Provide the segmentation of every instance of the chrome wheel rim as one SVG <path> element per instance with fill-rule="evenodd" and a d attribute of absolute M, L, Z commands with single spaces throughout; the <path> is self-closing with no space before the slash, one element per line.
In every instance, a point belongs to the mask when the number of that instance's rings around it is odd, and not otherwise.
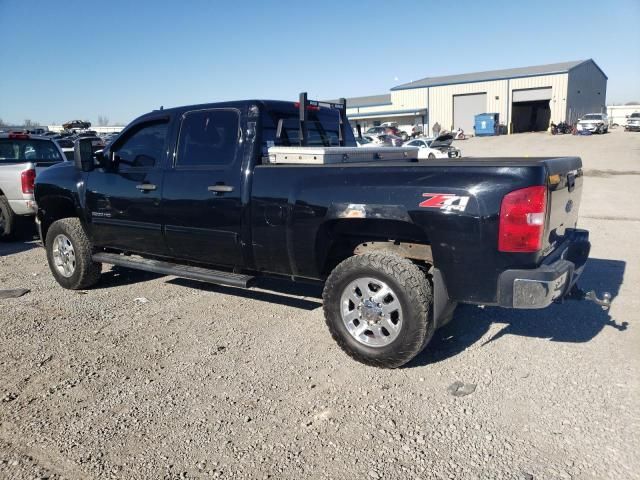
<path fill-rule="evenodd" d="M 398 297 L 388 284 L 378 279 L 371 277 L 363 277 L 353 281 L 346 286 L 341 297 L 341 316 L 344 324 L 350 335 L 360 343 L 372 347 L 382 347 L 388 345 L 396 339 L 402 328 L 403 316 L 402 308 Z"/>
<path fill-rule="evenodd" d="M 53 239 L 52 254 L 56 270 L 63 276 L 67 278 L 72 276 L 75 271 L 76 263 L 75 251 L 69 238 L 63 234 L 59 234 Z"/>

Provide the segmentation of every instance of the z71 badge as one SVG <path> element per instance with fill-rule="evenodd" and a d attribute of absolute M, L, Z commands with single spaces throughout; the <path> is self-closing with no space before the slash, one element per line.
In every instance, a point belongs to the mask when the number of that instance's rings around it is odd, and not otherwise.
<path fill-rule="evenodd" d="M 428 208 L 435 208 L 447 211 L 458 211 L 463 212 L 466 208 L 467 204 L 469 200 L 469 196 L 461 196 L 452 194 L 430 193 L 423 193 L 422 197 L 429 197 L 418 205 L 419 207 Z"/>

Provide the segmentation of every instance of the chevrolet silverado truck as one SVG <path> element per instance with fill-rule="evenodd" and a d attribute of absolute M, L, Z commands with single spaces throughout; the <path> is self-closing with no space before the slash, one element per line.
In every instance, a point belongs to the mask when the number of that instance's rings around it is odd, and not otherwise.
<path fill-rule="evenodd" d="M 49 166 L 64 161 L 65 157 L 58 145 L 49 138 L 22 133 L 5 133 L 0 135 L 0 240 L 7 240 L 15 233 L 18 222 L 21 218 L 34 216 L 36 212 L 36 206 L 34 198 L 34 184 L 36 175 Z"/>
<path fill-rule="evenodd" d="M 411 361 L 428 343 L 437 328 L 448 322 L 459 302 L 517 309 L 545 308 L 569 295 L 586 264 L 590 248 L 588 232 L 577 227 L 583 179 L 581 159 L 574 157 L 552 158 L 484 158 L 424 161 L 395 154 L 395 148 L 358 148 L 346 118 L 345 105 L 308 100 L 303 93 L 299 102 L 253 100 L 188 106 L 154 111 L 135 119 L 103 152 L 95 152 L 81 139 L 76 142 L 75 161 L 51 167 L 36 178 L 37 221 L 52 274 L 64 289 L 88 289 L 99 281 L 103 263 L 242 288 L 249 288 L 258 275 L 322 282 L 325 321 L 332 336 L 346 353 L 362 363 L 391 369 Z M 323 161 L 325 152 L 338 155 L 337 161 Z"/>

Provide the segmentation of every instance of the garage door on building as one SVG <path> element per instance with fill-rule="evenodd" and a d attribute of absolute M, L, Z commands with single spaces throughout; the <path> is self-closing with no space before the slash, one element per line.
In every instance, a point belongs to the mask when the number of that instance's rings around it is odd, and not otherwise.
<path fill-rule="evenodd" d="M 481 94 L 453 95 L 453 122 L 452 129 L 462 128 L 465 132 L 472 133 L 473 131 L 474 119 L 475 115 L 482 113 L 486 113 L 487 109 L 487 93 L 479 93 Z"/>
<path fill-rule="evenodd" d="M 512 102 L 511 129 L 513 133 L 544 131 L 549 127 L 550 117 L 550 101 L 552 97 L 552 87 L 544 87 L 542 88 L 537 88 L 518 90 L 512 91 Z"/>

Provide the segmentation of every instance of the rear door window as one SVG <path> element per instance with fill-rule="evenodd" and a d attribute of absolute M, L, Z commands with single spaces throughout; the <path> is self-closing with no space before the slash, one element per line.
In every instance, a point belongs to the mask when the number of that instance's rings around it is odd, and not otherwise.
<path fill-rule="evenodd" d="M 178 142 L 178 152 L 176 162 L 176 167 L 212 167 L 229 165 L 234 162 L 238 148 L 240 131 L 239 124 L 239 112 L 234 109 L 209 109 L 188 112 L 183 115 Z"/>

